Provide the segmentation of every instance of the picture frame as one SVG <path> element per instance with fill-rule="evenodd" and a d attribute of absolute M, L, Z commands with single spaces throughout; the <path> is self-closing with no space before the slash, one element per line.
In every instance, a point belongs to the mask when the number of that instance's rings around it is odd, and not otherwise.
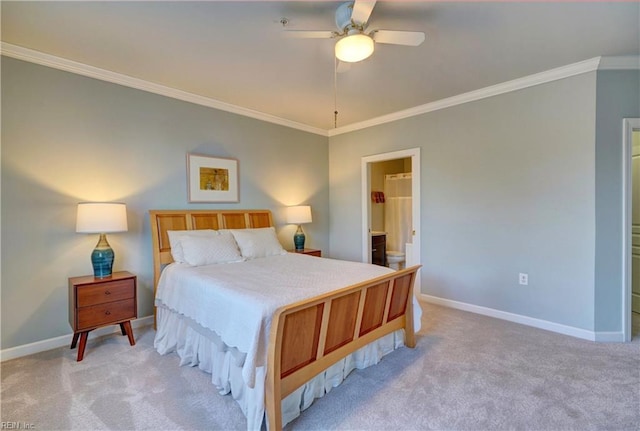
<path fill-rule="evenodd" d="M 206 203 L 239 202 L 238 169 L 238 161 L 234 159 L 213 157 L 199 154 L 187 153 L 187 162 L 188 202 L 193 203 Z"/>

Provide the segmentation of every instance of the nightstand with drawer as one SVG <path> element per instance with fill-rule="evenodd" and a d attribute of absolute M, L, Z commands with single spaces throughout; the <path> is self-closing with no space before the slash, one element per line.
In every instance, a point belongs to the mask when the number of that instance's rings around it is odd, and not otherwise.
<path fill-rule="evenodd" d="M 122 334 L 128 336 L 130 345 L 135 346 L 135 342 L 130 321 L 137 318 L 137 276 L 123 270 L 122 272 L 114 272 L 111 276 L 103 278 L 97 278 L 93 276 L 69 277 L 69 321 L 74 332 L 71 349 L 75 348 L 79 337 L 80 343 L 78 348 L 77 361 L 82 361 L 84 354 L 88 333 L 93 330 L 105 326 L 119 324 Z"/>

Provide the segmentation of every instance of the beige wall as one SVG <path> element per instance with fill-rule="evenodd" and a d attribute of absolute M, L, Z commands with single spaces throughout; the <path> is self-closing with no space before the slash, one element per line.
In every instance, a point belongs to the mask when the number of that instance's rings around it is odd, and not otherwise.
<path fill-rule="evenodd" d="M 338 225 L 332 224 L 330 240 L 332 253 L 337 258 L 359 259 L 362 240 L 360 231 L 346 228 L 357 223 L 361 213 L 359 206 L 361 157 L 417 147 L 421 148 L 421 280 L 422 292 L 442 300 L 551 325 L 558 330 L 609 340 L 621 336 L 622 302 L 622 119 L 640 117 L 640 73 L 635 69 L 591 72 L 341 135 L 330 138 L 330 197 L 331 219 L 343 221 Z M 519 272 L 529 273 L 529 286 L 518 285 Z"/>
<path fill-rule="evenodd" d="M 596 72 L 592 72 L 329 138 L 331 220 L 343 220 L 340 225 L 331 224 L 331 252 L 334 257 L 357 260 L 361 255 L 361 230 L 349 228 L 358 224 L 361 217 L 361 157 L 419 147 L 421 156 L 420 195 L 421 290 L 427 295 L 588 330 L 594 329 L 595 171 Z M 529 286 L 519 286 L 517 277 L 520 272 L 529 274 Z"/>
<path fill-rule="evenodd" d="M 70 333 L 67 317 L 67 277 L 91 272 L 89 255 L 98 238 L 74 233 L 76 203 L 87 200 L 119 200 L 129 205 L 129 232 L 109 236 L 116 255 L 115 269 L 127 269 L 139 275 L 139 316 L 152 314 L 152 268 L 147 210 L 154 208 L 272 208 L 282 243 L 289 247 L 294 228 L 284 225 L 283 206 L 304 203 L 312 205 L 314 222 L 305 227 L 309 245 L 332 257 L 360 260 L 360 216 L 360 162 L 362 156 L 419 147 L 422 155 L 421 190 L 423 293 L 578 328 L 615 331 L 620 325 L 620 230 L 619 222 L 621 118 L 640 116 L 638 104 L 638 72 L 599 72 L 589 73 L 331 138 L 327 149 L 327 138 L 3 57 L 2 62 L 2 254 L 1 258 L 2 350 Z M 185 158 L 187 151 L 239 159 L 240 204 L 187 204 Z M 530 273 L 530 288 L 515 287 L 515 275 L 521 271 Z"/>
<path fill-rule="evenodd" d="M 121 201 L 127 203 L 129 232 L 107 235 L 116 256 L 113 270 L 129 270 L 139 276 L 138 317 L 151 315 L 153 306 L 151 245 L 148 209 L 197 208 L 265 208 L 273 211 L 282 244 L 290 248 L 295 227 L 284 225 L 284 206 L 304 203 L 313 206 L 313 223 L 305 226 L 308 247 L 321 248 L 328 255 L 328 138 L 24 62 L 2 57 L 2 187 L 1 348 L 5 349 L 72 333 L 68 322 L 67 277 L 93 273 L 89 255 L 98 241 L 98 235 L 75 234 L 76 205 L 80 201 Z M 186 183 L 186 156 L 188 152 L 238 159 L 239 166 L 240 202 L 236 204 L 188 204 Z"/>

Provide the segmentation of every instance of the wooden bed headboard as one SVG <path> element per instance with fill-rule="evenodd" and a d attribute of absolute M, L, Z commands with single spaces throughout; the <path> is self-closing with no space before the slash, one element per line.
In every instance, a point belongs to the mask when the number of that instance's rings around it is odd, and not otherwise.
<path fill-rule="evenodd" d="M 167 233 L 168 230 L 231 229 L 243 229 L 269 227 L 273 226 L 272 213 L 268 210 L 149 210 L 150 214 L 154 268 L 154 299 L 163 265 L 173 262 L 170 245 Z"/>

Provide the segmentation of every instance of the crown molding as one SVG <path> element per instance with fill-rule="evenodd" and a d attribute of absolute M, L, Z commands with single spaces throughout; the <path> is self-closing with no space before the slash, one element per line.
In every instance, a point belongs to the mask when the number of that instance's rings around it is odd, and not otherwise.
<path fill-rule="evenodd" d="M 430 112 L 522 89 L 590 72 L 601 70 L 640 70 L 640 56 L 613 56 L 609 57 L 597 57 L 524 77 L 487 87 L 405 110 L 357 123 L 334 129 L 328 131 L 329 137 L 415 116 Z"/>
<path fill-rule="evenodd" d="M 136 78 L 11 44 L 4 42 L 0 42 L 0 54 L 10 57 L 93 78 L 216 109 L 315 134 L 330 137 L 363 129 L 471 102 L 586 73 L 601 70 L 640 70 L 640 56 L 625 56 L 597 57 L 480 89 L 436 101 L 408 109 L 330 130 L 325 130 L 235 105 Z"/>
<path fill-rule="evenodd" d="M 328 135 L 326 130 L 299 123 L 254 110 L 230 104 L 206 97 L 136 78 L 130 76 L 96 67 L 4 42 L 0 42 L 0 54 L 9 57 L 101 80 L 192 103 L 232 113 L 307 132 L 327 137 Z"/>
<path fill-rule="evenodd" d="M 361 122 L 330 130 L 329 135 L 330 137 L 358 130 L 443 109 L 515 91 L 565 78 L 598 70 L 601 57 L 591 59 L 531 75 L 480 89 L 443 99 L 423 105 L 382 116 Z"/>

